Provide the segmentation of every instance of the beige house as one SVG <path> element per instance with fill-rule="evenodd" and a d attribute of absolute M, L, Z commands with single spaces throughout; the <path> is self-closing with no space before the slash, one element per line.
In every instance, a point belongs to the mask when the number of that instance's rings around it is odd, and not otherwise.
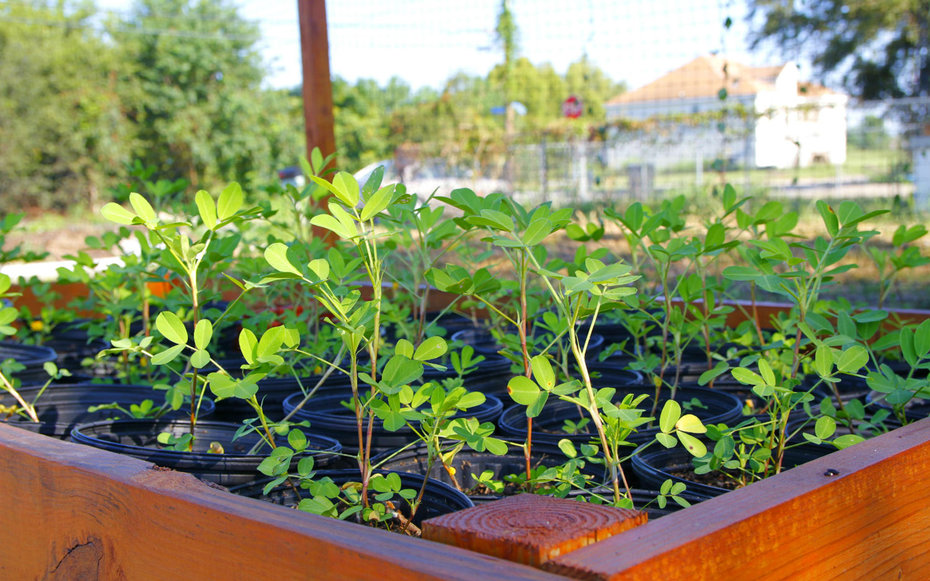
<path fill-rule="evenodd" d="M 750 113 L 749 126 L 745 128 L 747 142 L 740 155 L 756 167 L 786 168 L 820 163 L 843 164 L 846 158 L 846 108 L 848 97 L 819 85 L 800 81 L 797 66 L 793 63 L 764 67 L 749 67 L 717 55 L 706 55 L 698 58 L 644 86 L 613 98 L 606 103 L 608 121 L 621 119 L 642 120 L 704 113 L 737 104 Z M 720 89 L 727 89 L 726 101 L 719 99 Z"/>

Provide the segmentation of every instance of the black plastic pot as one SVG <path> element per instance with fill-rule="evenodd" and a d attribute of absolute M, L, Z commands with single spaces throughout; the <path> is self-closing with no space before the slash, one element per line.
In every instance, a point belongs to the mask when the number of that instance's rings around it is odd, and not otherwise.
<path fill-rule="evenodd" d="M 347 453 L 354 454 L 358 452 L 358 436 L 355 413 L 341 403 L 349 399 L 347 392 L 313 397 L 305 406 L 297 411 L 292 418 L 295 421 L 308 420 L 314 431 L 336 439 L 340 442 Z M 385 451 L 398 449 L 415 440 L 416 436 L 407 425 L 394 432 L 386 430 L 380 420 L 374 420 L 371 452 L 376 454 Z M 504 404 L 494 395 L 486 395 L 486 402 L 459 415 L 473 417 L 482 422 L 494 422 L 500 415 Z M 289 414 L 304 397 L 302 393 L 295 393 L 284 400 L 284 411 Z"/>
<path fill-rule="evenodd" d="M 48 381 L 49 377 L 43 367 L 46 362 L 53 362 L 58 358 L 54 349 L 44 346 L 22 344 L 14 341 L 0 341 L 0 362 L 10 359 L 14 360 L 25 368 L 12 374 L 14 378 L 19 379 L 22 386 L 41 385 Z"/>
<path fill-rule="evenodd" d="M 638 450 L 633 457 L 632 462 L 633 470 L 640 483 L 650 488 L 659 488 L 666 479 L 686 483 L 687 492 L 700 495 L 717 496 L 729 491 L 729 489 L 688 479 L 678 474 L 693 469 L 692 456 L 681 446 L 670 449 L 655 445 L 647 449 Z M 785 451 L 784 468 L 792 468 L 824 456 L 836 450 L 833 446 L 805 443 Z"/>
<path fill-rule="evenodd" d="M 734 396 L 742 402 L 743 408 L 742 419 L 754 417 L 762 421 L 769 421 L 769 415 L 762 412 L 769 402 L 753 393 L 751 386 L 741 383 L 728 372 L 714 379 L 712 386 L 713 391 L 724 392 Z M 820 386 L 812 389 L 814 378 L 810 377 L 802 377 L 800 385 L 794 388 L 797 392 L 810 390 L 814 400 L 809 403 L 816 408 L 822 398 L 827 396 Z M 790 414 L 791 420 L 801 420 L 807 416 L 801 406 L 797 406 Z"/>
<path fill-rule="evenodd" d="M 429 478 L 427 482 L 422 502 L 412 521 L 417 527 L 426 519 L 473 507 L 473 503 L 466 495 L 441 481 Z M 263 494 L 263 487 L 269 480 L 262 480 L 245 486 L 232 488 L 230 492 L 290 507 L 296 506 L 299 500 L 292 488 L 282 485 L 271 491 L 267 495 Z M 360 478 L 358 469 L 348 469 L 344 470 L 321 470 L 316 473 L 315 479 L 330 477 L 337 485 L 341 486 L 349 482 L 358 482 Z M 419 491 L 423 484 L 424 476 L 403 472 L 397 472 L 401 480 L 402 487 Z M 409 518 L 410 513 L 408 503 L 397 495 L 390 500 Z M 301 496 L 308 495 L 307 490 L 300 490 Z M 379 470 L 380 473 L 387 474 L 390 470 Z"/>
<path fill-rule="evenodd" d="M 674 383 L 676 375 L 679 383 L 696 382 L 702 373 L 709 369 L 705 350 L 701 347 L 691 345 L 683 350 L 680 362 L 677 366 L 670 362 L 662 378 L 669 383 Z M 621 368 L 628 369 L 638 360 L 634 357 L 625 353 L 616 353 L 606 360 Z M 657 375 L 661 369 L 655 369 L 653 373 Z M 673 357 L 670 352 L 667 357 Z"/>
<path fill-rule="evenodd" d="M 525 473 L 525 460 L 522 449 L 514 449 L 501 456 L 464 449 L 455 455 L 452 464 L 459 484 L 469 497 L 476 505 L 498 500 L 507 494 L 501 495 L 488 493 L 470 492 L 478 483 L 473 476 L 490 470 L 495 481 L 509 475 L 521 475 Z M 420 444 L 390 456 L 380 465 L 385 469 L 424 475 L 426 471 L 428 458 L 425 445 Z M 633 488 L 631 493 L 634 506 L 638 509 L 645 506 L 650 518 L 656 518 L 684 508 L 671 500 L 661 510 L 655 502 L 658 491 Z M 578 499 L 585 496 L 591 499 L 594 495 L 611 498 L 612 490 L 595 484 L 605 480 L 604 466 L 595 464 L 586 464 L 580 471 L 593 477 L 591 488 L 584 490 L 572 490 L 567 497 Z M 532 466 L 556 466 L 568 460 L 558 447 L 545 443 L 535 443 L 531 457 Z M 453 486 L 452 478 L 446 470 L 437 463 L 432 468 L 428 476 Z M 704 495 L 685 493 L 680 495 L 691 504 L 696 504 L 711 497 Z M 627 478 L 633 480 L 633 474 L 628 474 Z"/>
<path fill-rule="evenodd" d="M 44 342 L 44 346 L 54 349 L 57 355 L 58 366 L 75 373 L 82 369 L 82 363 L 85 359 L 95 357 L 99 352 L 109 346 L 107 342 L 97 339 L 90 339 L 87 329 L 89 321 L 85 319 L 76 319 L 76 320 L 60 323 L 53 328 Z"/>
<path fill-rule="evenodd" d="M 485 356 L 496 355 L 504 348 L 494 337 L 488 330 L 480 328 L 470 328 L 455 333 L 451 339 L 472 346 L 476 352 Z M 603 336 L 597 333 L 592 333 L 587 352 L 588 358 L 593 359 L 602 351 L 605 345 L 605 340 Z"/>
<path fill-rule="evenodd" d="M 850 376 L 842 376 L 840 381 L 835 384 L 836 392 L 838 392 L 840 400 L 845 403 L 853 399 L 860 399 L 864 403 L 871 390 L 867 383 L 865 378 Z M 837 405 L 837 395 L 830 385 L 822 384 L 816 388 L 815 393 L 818 397 L 818 401 L 824 397 L 829 397 L 834 404 Z"/>
<path fill-rule="evenodd" d="M 146 400 L 151 400 L 157 405 L 164 400 L 164 394 L 146 385 L 79 383 L 75 384 L 51 384 L 36 400 L 40 387 L 25 387 L 18 391 L 27 402 L 37 401 L 36 408 L 40 422 L 37 423 L 18 415 L 12 417 L 7 421 L 12 425 L 61 439 L 67 439 L 74 428 L 80 424 L 110 419 L 129 419 L 131 417 L 118 410 L 110 409 L 89 412 L 88 407 L 116 403 L 127 409 L 134 404 L 140 404 Z M 204 418 L 208 417 L 215 411 L 212 399 L 204 398 L 201 404 L 199 415 Z M 180 419 L 185 418 L 186 408 L 168 412 L 163 418 Z M 0 392 L 0 405 L 15 405 L 15 399 L 8 393 Z"/>
<path fill-rule="evenodd" d="M 459 331 L 477 328 L 473 320 L 458 313 L 448 312 L 441 314 L 437 310 L 426 313 L 425 322 L 427 326 L 425 336 L 442 336 L 450 339 L 455 333 Z M 416 329 L 417 323 L 411 319 L 405 326 L 408 330 L 402 333 L 396 324 L 392 324 L 384 326 L 384 337 L 392 342 L 401 337 L 408 337 L 413 334 L 412 330 Z"/>
<path fill-rule="evenodd" d="M 681 387 L 677 390 L 675 400 L 681 403 L 686 413 L 693 413 L 705 423 L 731 423 L 739 420 L 742 412 L 742 404 L 737 398 L 727 393 L 696 387 Z M 578 408 L 575 404 L 554 398 L 550 398 L 539 415 L 534 419 L 533 442 L 546 442 L 555 444 L 563 438 L 578 443 L 588 442 L 597 436 L 592 427 L 583 432 L 569 434 L 564 432 L 563 427 L 566 420 L 576 422 L 588 416 L 587 412 Z M 501 433 L 507 436 L 525 438 L 528 425 L 525 406 L 515 405 L 505 409 L 499 420 L 498 425 Z M 655 390 L 651 386 L 607 384 L 617 387 L 616 401 L 628 394 L 647 395 L 642 405 L 646 410 L 647 417 L 653 405 Z M 640 429 L 630 437 L 630 441 L 639 443 L 651 440 L 658 431 L 657 427 Z M 669 395 L 667 390 L 663 390 L 658 407 L 660 412 Z M 595 388 L 604 387 L 604 383 L 595 382 Z M 695 399 L 700 402 L 700 406 L 690 404 Z"/>
<path fill-rule="evenodd" d="M 190 452 L 165 449 L 157 441 L 158 435 L 165 431 L 177 437 L 190 432 L 190 422 L 177 420 L 116 420 L 77 425 L 71 432 L 72 441 L 144 460 L 160 466 L 195 475 L 199 478 L 225 486 L 249 482 L 264 476 L 256 469 L 267 454 L 267 446 L 261 454 L 248 454 L 258 440 L 258 436 L 252 433 L 233 440 L 239 425 L 206 420 L 198 422 L 194 444 L 194 451 Z M 340 444 L 331 438 L 306 432 L 309 454 L 314 456 L 317 466 L 324 466 L 333 461 L 341 450 Z M 208 452 L 212 442 L 217 442 L 224 448 L 222 453 Z"/>
<path fill-rule="evenodd" d="M 269 418 L 277 421 L 291 411 L 283 409 L 283 401 L 297 391 L 312 389 L 320 380 L 320 374 L 300 378 L 300 383 L 293 377 L 268 377 L 258 382 L 258 399 L 262 402 L 264 411 Z M 471 390 L 493 395 L 505 394 L 507 383 L 510 377 L 510 361 L 499 355 L 491 355 L 477 365 L 476 369 L 465 377 L 465 387 Z M 239 422 L 254 416 L 254 411 L 248 403 L 240 399 L 231 398 L 218 401 L 215 418 L 225 421 Z M 345 398 L 352 392 L 347 378 L 339 372 L 332 374 L 317 391 L 317 396 L 342 394 Z M 421 381 L 440 381 L 445 378 L 455 376 L 450 364 L 445 372 L 426 367 Z M 226 367 L 229 371 L 235 367 Z"/>
<path fill-rule="evenodd" d="M 466 448 L 454 455 L 452 466 L 455 470 L 456 478 L 461 489 L 467 491 L 475 489 L 479 482 L 472 475 L 479 475 L 486 471 L 491 471 L 493 479 L 499 480 L 508 475 L 525 475 L 525 458 L 522 448 L 511 448 L 505 455 L 496 455 L 486 452 L 479 452 Z M 421 443 L 395 453 L 384 453 L 374 460 L 383 469 L 426 475 L 428 463 L 428 452 L 425 444 Z M 547 443 L 533 443 L 530 461 L 533 467 L 543 466 L 548 467 L 559 465 L 569 460 L 557 446 Z M 604 465 L 586 464 L 582 470 L 583 474 L 591 476 L 593 485 L 603 484 L 605 477 Z M 452 477 L 437 461 L 427 475 L 452 486 L 456 485 Z M 479 493 L 468 493 L 474 503 L 488 502 L 500 496 Z"/>

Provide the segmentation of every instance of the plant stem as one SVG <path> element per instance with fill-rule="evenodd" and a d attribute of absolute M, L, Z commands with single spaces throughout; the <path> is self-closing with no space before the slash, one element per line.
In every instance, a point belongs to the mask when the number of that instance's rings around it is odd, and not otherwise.
<path fill-rule="evenodd" d="M 26 402 L 12 384 L 8 377 L 0 370 L 0 382 L 2 382 L 2 387 L 5 391 L 9 392 L 20 405 L 32 421 L 38 423 L 39 419 L 34 406 Z"/>

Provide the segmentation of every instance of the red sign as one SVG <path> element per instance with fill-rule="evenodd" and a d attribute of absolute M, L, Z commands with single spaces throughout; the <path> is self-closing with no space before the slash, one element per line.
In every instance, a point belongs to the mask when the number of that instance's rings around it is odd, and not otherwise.
<path fill-rule="evenodd" d="M 570 95 L 562 104 L 562 112 L 565 117 L 572 118 L 577 118 L 581 116 L 583 112 L 583 104 L 580 98 L 574 95 Z"/>

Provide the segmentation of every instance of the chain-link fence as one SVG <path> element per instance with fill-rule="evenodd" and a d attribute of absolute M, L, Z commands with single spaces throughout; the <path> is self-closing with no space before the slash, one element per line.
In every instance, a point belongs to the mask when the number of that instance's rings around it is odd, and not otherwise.
<path fill-rule="evenodd" d="M 512 192 L 528 200 L 567 203 L 655 198 L 672 193 L 700 190 L 724 181 L 741 187 L 748 192 L 764 192 L 774 196 L 822 198 L 908 197 L 915 193 L 915 183 L 922 159 L 924 127 L 922 109 L 930 105 L 930 99 L 914 99 L 901 102 L 874 102 L 849 104 L 842 124 L 827 129 L 837 132 L 835 136 L 813 135 L 822 143 L 833 139 L 837 144 L 833 149 L 802 141 L 796 132 L 782 135 L 786 148 L 769 136 L 759 137 L 758 121 L 766 115 L 728 115 L 729 122 L 657 119 L 645 126 L 624 127 L 622 123 L 606 127 L 604 138 L 557 141 L 546 140 L 514 146 L 511 151 L 514 166 Z M 793 108 L 783 112 L 786 119 L 814 118 L 811 109 Z M 783 150 L 782 160 L 772 160 L 773 154 L 758 151 L 765 146 Z"/>

